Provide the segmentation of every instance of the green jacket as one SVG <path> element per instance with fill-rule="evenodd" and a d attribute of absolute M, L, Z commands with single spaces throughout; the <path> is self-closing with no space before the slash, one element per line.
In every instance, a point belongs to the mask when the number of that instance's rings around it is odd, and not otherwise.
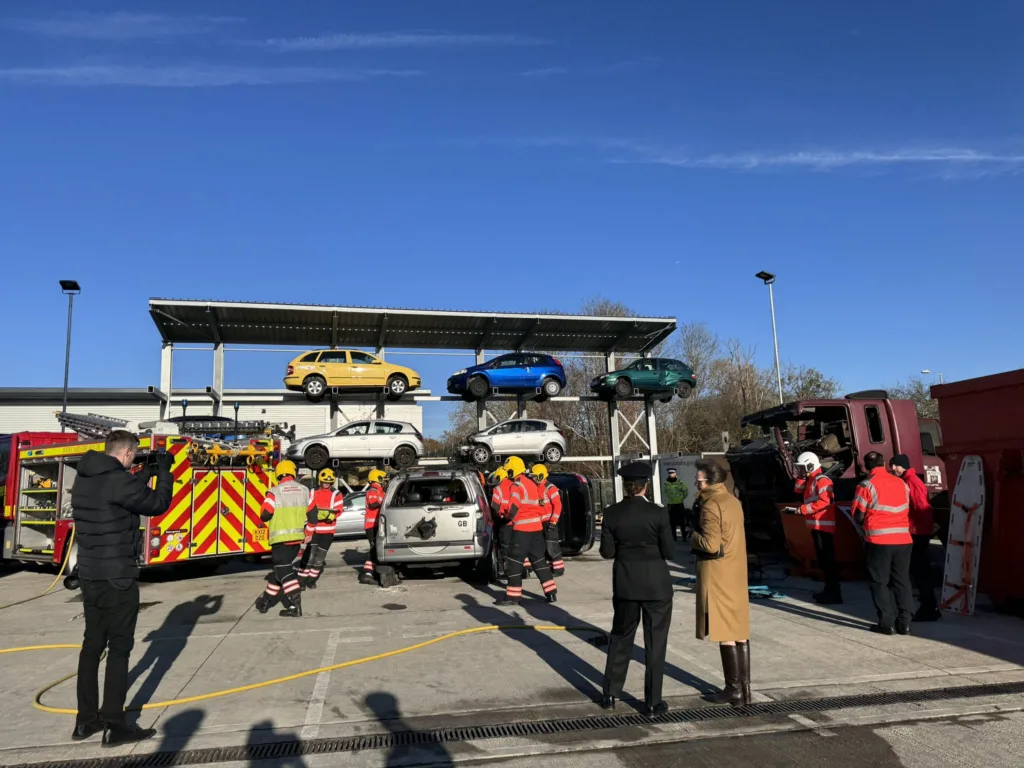
<path fill-rule="evenodd" d="M 269 530 L 269 541 L 271 545 L 283 543 L 303 541 L 310 496 L 309 490 L 297 482 L 289 480 L 278 485 L 268 491 L 267 496 L 274 499 L 273 514 L 268 524 Z"/>
<path fill-rule="evenodd" d="M 688 489 L 685 483 L 678 479 L 674 482 L 670 482 L 666 481 L 663 485 L 663 500 L 668 505 L 683 505 L 688 495 Z"/>

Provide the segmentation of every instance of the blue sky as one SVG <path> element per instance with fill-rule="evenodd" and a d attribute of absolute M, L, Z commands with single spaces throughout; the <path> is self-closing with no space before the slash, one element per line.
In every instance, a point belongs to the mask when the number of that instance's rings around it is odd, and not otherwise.
<path fill-rule="evenodd" d="M 143 386 L 157 381 L 160 343 L 145 308 L 149 296 L 513 311 L 574 310 L 588 297 L 604 295 L 643 313 L 706 321 L 723 337 L 740 337 L 770 363 L 771 337 L 766 291 L 752 274 L 766 268 L 779 274 L 776 293 L 781 353 L 786 361 L 819 367 L 851 389 L 884 385 L 928 367 L 953 380 L 1020 367 L 1021 244 L 1024 227 L 1024 7 L 1014 2 L 644 2 L 240 2 L 60 3 L 36 0 L 0 10 L 0 242 L 6 287 L 0 386 L 59 386 L 62 378 L 65 304 L 56 279 L 76 277 L 86 290 L 76 304 L 71 386 Z M 287 355 L 234 355 L 228 359 L 227 386 L 276 387 Z M 177 363 L 176 387 L 208 384 L 208 356 L 192 353 Z M 395 360 L 419 366 L 437 390 L 457 358 Z"/>

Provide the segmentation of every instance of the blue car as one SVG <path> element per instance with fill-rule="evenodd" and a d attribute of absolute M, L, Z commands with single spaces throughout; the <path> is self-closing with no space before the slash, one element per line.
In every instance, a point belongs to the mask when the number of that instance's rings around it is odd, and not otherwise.
<path fill-rule="evenodd" d="M 459 395 L 468 400 L 478 400 L 486 398 L 494 389 L 511 392 L 538 392 L 542 398 L 557 396 L 566 385 L 566 377 L 562 364 L 553 356 L 529 352 L 519 352 L 499 356 L 485 363 L 455 372 L 447 381 L 447 392 Z"/>

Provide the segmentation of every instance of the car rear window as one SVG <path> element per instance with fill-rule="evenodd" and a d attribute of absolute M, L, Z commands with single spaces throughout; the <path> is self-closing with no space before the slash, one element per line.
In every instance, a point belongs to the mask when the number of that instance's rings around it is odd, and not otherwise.
<path fill-rule="evenodd" d="M 300 359 L 300 362 L 307 363 L 316 361 L 320 353 L 321 352 L 312 352 L 305 355 Z"/>
<path fill-rule="evenodd" d="M 397 491 L 392 502 L 393 506 L 410 506 L 460 504 L 465 504 L 472 501 L 472 495 L 466 484 L 460 479 L 453 480 L 445 478 L 416 478 L 404 481 Z"/>

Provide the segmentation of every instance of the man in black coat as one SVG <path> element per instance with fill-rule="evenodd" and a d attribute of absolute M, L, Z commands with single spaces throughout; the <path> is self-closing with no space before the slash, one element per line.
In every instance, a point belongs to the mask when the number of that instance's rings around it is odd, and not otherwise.
<path fill-rule="evenodd" d="M 667 712 L 669 707 L 662 699 L 662 686 L 668 636 L 671 623 L 673 592 L 671 578 L 666 561 L 675 557 L 675 543 L 667 510 L 646 500 L 645 495 L 653 473 L 649 463 L 635 462 L 621 468 L 618 474 L 624 478 L 626 498 L 604 510 L 600 551 L 603 558 L 614 559 L 613 592 L 614 617 L 610 636 L 601 706 L 606 709 L 613 708 L 622 691 L 628 669 L 636 631 L 642 615 L 645 647 L 645 702 L 647 715 L 653 716 Z"/>
<path fill-rule="evenodd" d="M 167 452 L 156 457 L 157 483 L 155 491 L 147 487 L 152 472 L 129 473 L 138 448 L 138 438 L 130 432 L 115 429 L 106 439 L 104 452 L 88 451 L 79 462 L 71 496 L 77 548 L 77 567 L 84 603 L 85 632 L 78 665 L 78 713 L 72 739 L 81 741 L 102 730 L 104 746 L 144 740 L 155 735 L 155 729 L 142 729 L 125 721 L 124 708 L 128 686 L 129 655 L 132 649 L 139 606 L 139 557 L 142 551 L 140 516 L 154 516 L 166 512 L 173 493 L 172 458 Z M 107 655 L 103 705 L 99 707 L 98 666 L 105 648 Z"/>

